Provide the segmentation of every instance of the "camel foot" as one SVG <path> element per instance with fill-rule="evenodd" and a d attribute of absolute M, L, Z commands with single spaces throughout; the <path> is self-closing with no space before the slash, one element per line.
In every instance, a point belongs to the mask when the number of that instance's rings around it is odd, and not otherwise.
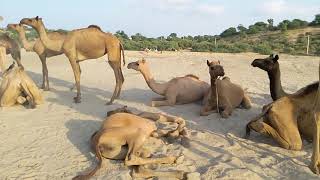
<path fill-rule="evenodd" d="M 81 103 L 81 97 L 78 96 L 73 98 L 74 99 L 74 103 Z"/>
<path fill-rule="evenodd" d="M 229 116 L 230 115 L 226 112 L 222 112 L 221 115 L 221 117 L 227 119 Z"/>
<path fill-rule="evenodd" d="M 113 101 L 110 101 L 105 104 L 106 105 L 112 105 L 113 103 Z"/>
<path fill-rule="evenodd" d="M 312 172 L 318 175 L 319 175 L 319 167 L 315 164 L 310 164 L 309 167 Z"/>

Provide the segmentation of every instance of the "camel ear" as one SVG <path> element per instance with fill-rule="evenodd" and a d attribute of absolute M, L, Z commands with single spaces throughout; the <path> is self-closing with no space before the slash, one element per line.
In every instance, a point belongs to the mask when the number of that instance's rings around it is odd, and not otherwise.
<path fill-rule="evenodd" d="M 210 63 L 207 59 L 207 65 L 210 66 Z"/>
<path fill-rule="evenodd" d="M 277 54 L 273 59 L 274 62 L 277 62 L 279 58 L 279 56 Z"/>
<path fill-rule="evenodd" d="M 146 61 L 143 57 L 142 62 L 143 63 L 147 62 Z"/>
<path fill-rule="evenodd" d="M 39 18 L 37 15 L 35 18 L 38 22 Z"/>
<path fill-rule="evenodd" d="M 272 53 L 269 57 L 273 58 L 274 55 Z"/>

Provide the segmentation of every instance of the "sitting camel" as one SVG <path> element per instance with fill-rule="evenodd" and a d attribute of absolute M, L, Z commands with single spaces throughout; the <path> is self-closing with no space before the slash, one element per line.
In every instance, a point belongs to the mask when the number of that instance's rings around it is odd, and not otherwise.
<path fill-rule="evenodd" d="M 313 172 L 318 174 L 320 165 L 319 152 L 319 148 L 320 116 L 319 110 L 320 96 L 320 91 L 319 82 L 316 82 L 307 86 L 296 93 L 291 95 L 285 96 L 264 107 L 263 111 L 260 115 L 249 122 L 246 127 L 246 138 L 249 137 L 251 129 L 257 132 L 271 137 L 276 140 L 281 147 L 290 150 L 301 150 L 302 146 L 302 137 L 308 140 L 313 140 L 314 146 L 314 150 L 310 167 Z M 319 67 L 319 78 L 320 76 L 320 65 Z"/>
<path fill-rule="evenodd" d="M 153 92 L 166 97 L 159 99 L 155 99 L 151 101 L 151 106 L 155 107 L 160 106 L 172 106 L 176 104 L 185 104 L 190 103 L 201 100 L 201 99 L 205 98 L 209 90 L 210 86 L 209 84 L 205 82 L 200 80 L 199 78 L 194 75 L 187 75 L 183 77 L 178 77 L 174 78 L 167 82 L 163 83 L 157 83 L 154 79 L 150 72 L 149 66 L 145 59 L 143 59 L 138 61 L 129 63 L 128 65 L 128 69 L 133 69 L 142 73 L 148 85 Z"/>
<path fill-rule="evenodd" d="M 273 100 L 274 101 L 281 98 L 282 97 L 286 96 L 291 95 L 283 90 L 281 82 L 281 74 L 279 65 L 278 61 L 280 56 L 271 54 L 269 57 L 262 59 L 255 59 L 252 63 L 251 65 L 254 67 L 257 67 L 267 72 L 270 82 L 270 93 Z M 303 92 L 303 88 L 299 90 L 298 89 L 297 93 L 302 90 Z"/>
<path fill-rule="evenodd" d="M 212 62 L 207 61 L 208 66 L 211 79 L 211 88 L 206 102 L 202 108 L 200 114 L 202 116 L 207 116 L 212 112 L 216 112 L 221 113 L 222 118 L 227 118 L 231 115 L 234 108 L 241 106 L 247 109 L 251 109 L 251 102 L 249 97 L 242 88 L 242 87 L 236 84 L 232 83 L 228 77 L 224 77 L 221 81 L 219 78 L 225 75 L 223 66 L 220 65 L 220 61 L 210 61 Z"/>
<path fill-rule="evenodd" d="M 149 136 L 150 137 L 159 137 L 168 136 L 176 138 L 179 137 L 183 138 L 186 137 L 185 121 L 181 118 L 168 116 L 163 114 L 144 112 L 136 115 L 125 108 L 121 108 L 110 112 L 108 112 L 108 117 L 103 123 L 99 131 L 94 133 L 91 138 L 92 147 L 94 150 L 98 161 L 98 165 L 88 173 L 84 175 L 79 175 L 72 179 L 87 179 L 94 175 L 102 166 L 102 157 L 115 160 L 124 160 L 125 166 L 138 166 L 138 171 L 132 175 L 138 178 L 148 178 L 158 176 L 182 179 L 184 175 L 183 171 L 165 172 L 158 172 L 142 169 L 141 165 L 152 164 L 174 164 L 178 157 L 147 158 L 150 157 L 150 153 L 146 152 L 142 147 Z M 159 129 L 154 121 L 169 122 L 177 123 L 178 125 L 176 129 L 168 132 L 164 130 Z"/>
<path fill-rule="evenodd" d="M 1 107 L 5 107 L 12 106 L 16 104 L 25 104 L 25 102 L 28 102 L 28 104 L 31 108 L 35 108 L 35 106 L 43 103 L 43 99 L 41 94 L 39 90 L 31 78 L 24 72 L 23 67 L 20 66 L 16 67 L 14 62 L 3 74 L 3 79 L 0 88 L 0 105 Z"/>

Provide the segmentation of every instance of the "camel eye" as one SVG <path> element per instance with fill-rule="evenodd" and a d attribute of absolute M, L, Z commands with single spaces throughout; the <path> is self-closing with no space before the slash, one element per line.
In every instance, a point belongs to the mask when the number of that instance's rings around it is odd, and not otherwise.
<path fill-rule="evenodd" d="M 138 66 L 141 64 L 137 63 Z"/>

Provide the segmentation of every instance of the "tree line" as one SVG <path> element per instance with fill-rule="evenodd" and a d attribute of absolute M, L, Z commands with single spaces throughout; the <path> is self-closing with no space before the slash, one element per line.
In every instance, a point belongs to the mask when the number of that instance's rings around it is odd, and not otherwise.
<path fill-rule="evenodd" d="M 300 19 L 284 20 L 276 25 L 274 25 L 274 19 L 268 19 L 267 22 L 257 22 L 247 27 L 240 24 L 236 27 L 230 27 L 225 30 L 219 35 L 208 35 L 186 36 L 178 37 L 177 33 L 172 33 L 168 36 L 162 36 L 155 38 L 146 37 L 139 33 L 137 33 L 129 37 L 124 31 L 118 31 L 114 34 L 123 42 L 125 50 L 135 50 L 154 49 L 160 51 L 188 50 L 198 52 L 223 52 L 228 53 L 251 52 L 255 52 L 263 54 L 270 54 L 275 51 L 280 53 L 295 54 L 305 54 L 307 40 L 306 36 L 309 34 L 301 34 L 295 40 L 290 37 L 290 30 L 300 29 L 308 27 L 320 27 L 320 14 L 316 14 L 313 21 L 309 22 Z M 309 52 L 314 55 L 320 55 L 320 34 L 315 34 L 310 37 L 310 45 Z M 38 37 L 36 31 L 31 28 L 27 28 L 27 39 L 33 39 Z M 19 36 L 14 32 L 10 32 L 12 37 L 16 38 Z M 67 33 L 67 31 L 60 29 L 58 32 Z"/>

